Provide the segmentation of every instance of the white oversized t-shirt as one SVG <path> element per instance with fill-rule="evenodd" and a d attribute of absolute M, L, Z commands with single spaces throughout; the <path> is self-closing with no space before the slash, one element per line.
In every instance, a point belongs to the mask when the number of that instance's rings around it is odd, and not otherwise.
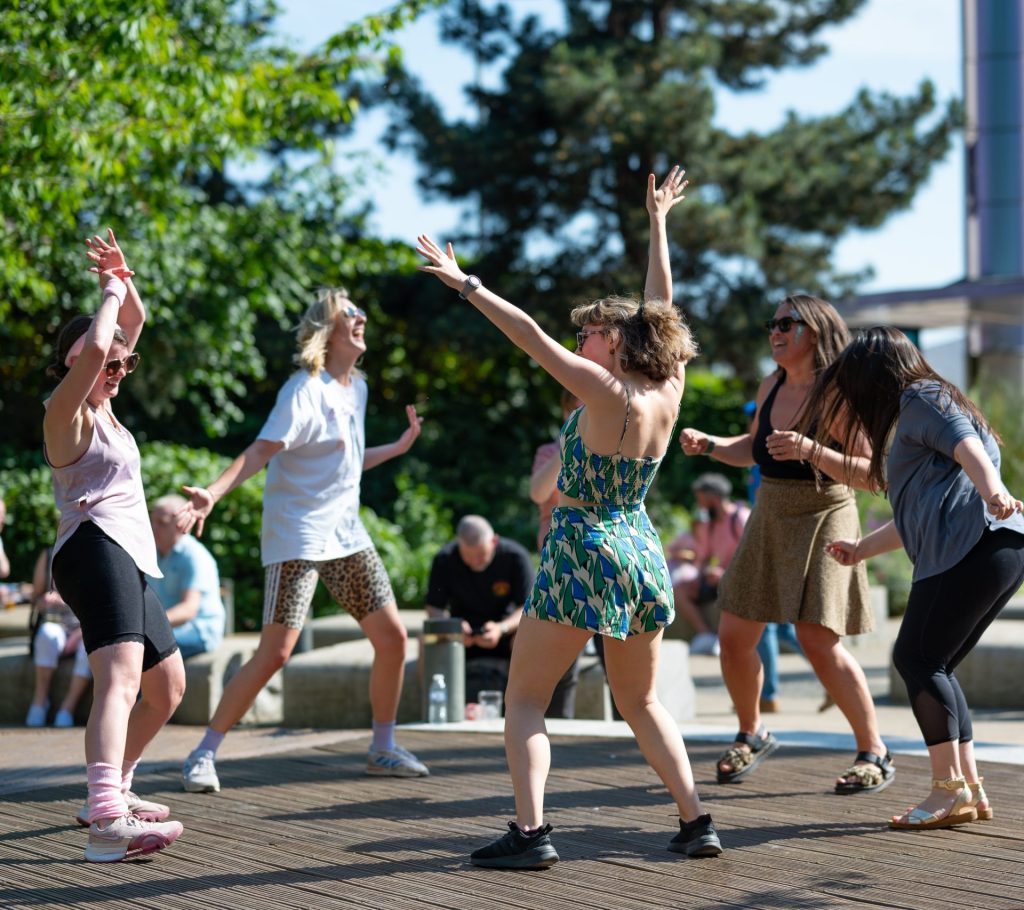
<path fill-rule="evenodd" d="M 365 419 L 368 391 L 364 378 L 357 377 L 346 387 L 325 371 L 314 377 L 303 369 L 292 376 L 280 390 L 274 407 L 257 438 L 280 443 L 285 447 L 272 457 L 268 466 L 263 500 L 262 559 L 263 566 L 295 559 L 322 561 L 339 558 L 369 548 L 373 544 L 359 517 L 360 486 L 365 446 Z"/>

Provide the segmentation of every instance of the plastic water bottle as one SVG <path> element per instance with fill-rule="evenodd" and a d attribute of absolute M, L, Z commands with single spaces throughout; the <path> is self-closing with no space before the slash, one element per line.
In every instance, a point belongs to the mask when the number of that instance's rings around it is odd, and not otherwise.
<path fill-rule="evenodd" d="M 428 694 L 428 723 L 437 724 L 447 723 L 447 689 L 444 675 L 439 673 L 433 675 Z"/>

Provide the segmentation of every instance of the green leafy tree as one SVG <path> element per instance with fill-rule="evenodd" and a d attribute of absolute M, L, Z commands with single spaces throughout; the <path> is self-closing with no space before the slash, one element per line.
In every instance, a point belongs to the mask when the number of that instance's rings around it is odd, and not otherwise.
<path fill-rule="evenodd" d="M 529 271 L 531 284 L 545 293 L 539 306 L 564 321 L 565 301 L 638 286 L 647 247 L 642 181 L 649 169 L 663 173 L 678 155 L 695 180 L 687 203 L 669 224 L 678 297 L 696 326 L 706 358 L 730 365 L 750 387 L 759 377 L 764 315 L 771 302 L 790 290 L 805 290 L 833 296 L 851 287 L 858 276 L 838 274 L 831 261 L 836 242 L 850 229 L 876 227 L 910 202 L 936 162 L 946 154 L 960 115 L 956 102 L 939 103 L 928 81 L 906 98 L 861 90 L 844 109 L 826 117 L 801 117 L 792 113 L 772 132 L 734 134 L 714 123 L 716 90 L 756 90 L 779 68 L 809 66 L 826 52 L 821 32 L 850 18 L 864 0 L 622 0 L 564 0 L 565 28 L 545 28 L 537 17 L 515 18 L 512 3 L 454 0 L 443 15 L 443 35 L 486 63 L 502 67 L 499 87 L 467 89 L 480 114 L 478 121 L 447 121 L 437 102 L 408 75 L 398 73 L 388 87 L 398 113 L 391 141 L 412 148 L 422 164 L 421 186 L 430 193 L 482 208 L 482 235 L 471 237 L 489 283 L 508 292 L 506 272 Z"/>
<path fill-rule="evenodd" d="M 289 368 L 291 340 L 280 338 L 319 283 L 358 286 L 370 277 L 408 265 L 408 251 L 367 236 L 362 212 L 348 211 L 349 179 L 359 179 L 354 164 L 343 178 L 334 168 L 336 140 L 345 136 L 369 80 L 394 53 L 389 35 L 432 1 L 396 0 L 389 12 L 364 18 L 309 53 L 297 53 L 273 34 L 274 0 L 151 0 L 143 5 L 121 0 L 12 0 L 0 9 L 0 277 L 6 290 L 0 301 L 0 418 L 6 443 L 38 447 L 45 366 L 56 330 L 71 314 L 95 307 L 95 280 L 85 273 L 82 238 L 110 224 L 118 234 L 151 317 L 142 341 L 143 368 L 125 385 L 123 415 L 140 437 L 198 441 L 242 421 L 241 400 L 277 384 Z"/>

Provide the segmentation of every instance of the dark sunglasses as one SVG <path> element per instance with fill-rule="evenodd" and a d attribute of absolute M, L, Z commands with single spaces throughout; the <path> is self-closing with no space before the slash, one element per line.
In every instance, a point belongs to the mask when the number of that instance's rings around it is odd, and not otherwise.
<path fill-rule="evenodd" d="M 576 333 L 577 345 L 577 349 L 582 348 L 584 345 L 587 338 L 593 335 L 602 335 L 606 334 L 605 330 L 601 329 L 581 331 Z"/>
<path fill-rule="evenodd" d="M 352 304 L 348 304 L 341 312 L 346 318 L 360 317 L 366 320 L 367 316 L 365 310 Z"/>
<path fill-rule="evenodd" d="M 792 329 L 795 324 L 806 324 L 804 319 L 786 316 L 776 319 L 770 319 L 763 324 L 769 333 L 777 329 L 783 333 L 787 333 Z"/>
<path fill-rule="evenodd" d="M 136 370 L 141 359 L 139 353 L 133 352 L 123 359 L 118 359 L 107 362 L 105 366 L 105 372 L 108 377 L 113 377 L 123 368 L 126 374 L 130 374 Z"/>

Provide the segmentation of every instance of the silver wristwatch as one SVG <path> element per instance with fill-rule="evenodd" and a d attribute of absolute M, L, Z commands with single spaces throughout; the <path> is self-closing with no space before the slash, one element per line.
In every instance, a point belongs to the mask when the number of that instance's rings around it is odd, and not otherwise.
<path fill-rule="evenodd" d="M 460 299 L 467 299 L 470 294 L 479 289 L 482 285 L 481 279 L 474 275 L 468 275 L 462 288 L 459 294 Z"/>

